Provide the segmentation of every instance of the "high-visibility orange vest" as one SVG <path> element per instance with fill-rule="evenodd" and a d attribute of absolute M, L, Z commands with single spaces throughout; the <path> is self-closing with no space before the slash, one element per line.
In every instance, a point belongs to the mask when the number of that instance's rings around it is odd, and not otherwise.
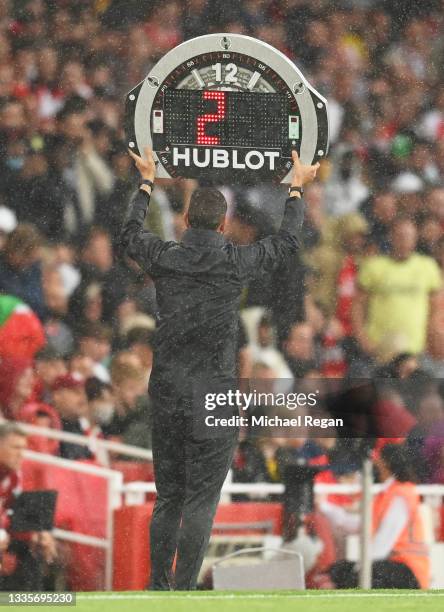
<path fill-rule="evenodd" d="M 398 538 L 389 557 L 391 561 L 403 563 L 411 569 L 421 588 L 428 588 L 430 581 L 430 560 L 429 551 L 424 539 L 424 530 L 419 508 L 419 498 L 414 483 L 400 482 L 395 480 L 389 486 L 374 497 L 372 514 L 373 524 L 373 534 L 377 531 L 394 498 L 401 497 L 407 502 L 409 518 L 406 526 Z"/>

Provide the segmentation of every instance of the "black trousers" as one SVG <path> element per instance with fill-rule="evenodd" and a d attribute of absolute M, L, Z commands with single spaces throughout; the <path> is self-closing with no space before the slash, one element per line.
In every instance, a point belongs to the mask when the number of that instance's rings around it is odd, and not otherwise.
<path fill-rule="evenodd" d="M 372 568 L 372 588 L 385 589 L 418 589 L 420 588 L 416 578 L 408 566 L 403 563 L 395 562 L 388 560 L 373 561 Z M 354 564 L 348 561 L 340 561 L 332 565 L 329 572 L 333 582 L 336 584 L 337 588 L 356 588 L 358 585 L 358 574 L 354 568 Z"/>
<path fill-rule="evenodd" d="M 150 527 L 151 575 L 150 590 L 194 590 L 208 543 L 221 489 L 231 465 L 237 442 L 237 431 L 221 438 L 196 439 L 193 432 L 193 422 L 190 408 L 186 403 L 170 406 L 154 401 L 152 448 L 157 496 Z M 175 575 L 171 572 L 176 551 L 177 555 Z"/>

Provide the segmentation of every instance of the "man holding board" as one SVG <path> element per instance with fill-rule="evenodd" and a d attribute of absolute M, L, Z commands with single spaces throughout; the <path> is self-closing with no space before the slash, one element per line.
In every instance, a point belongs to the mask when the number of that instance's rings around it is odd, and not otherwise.
<path fill-rule="evenodd" d="M 151 149 L 146 147 L 143 158 L 129 151 L 143 179 L 137 194 L 131 202 L 121 236 L 121 242 L 127 254 L 151 276 L 156 286 L 158 317 L 153 366 L 149 389 L 153 405 L 153 456 L 157 496 L 151 524 L 151 590 L 195 590 L 198 575 L 206 550 L 221 489 L 231 464 L 237 440 L 236 431 L 221 437 L 197 438 L 193 429 L 193 398 L 195 381 L 205 379 L 215 383 L 234 378 L 235 372 L 238 314 L 242 287 L 255 276 L 284 264 L 291 265 L 292 258 L 301 245 L 300 234 L 304 214 L 303 185 L 315 179 L 319 164 L 303 165 L 294 150 L 292 180 L 280 229 L 277 233 L 249 246 L 237 246 L 225 241 L 223 234 L 227 208 L 224 196 L 215 189 L 198 189 L 193 193 L 185 219 L 187 228 L 180 242 L 166 242 L 143 228 L 151 193 L 154 186 L 156 167 Z M 174 578 L 172 572 L 173 561 L 177 551 L 177 562 Z"/>

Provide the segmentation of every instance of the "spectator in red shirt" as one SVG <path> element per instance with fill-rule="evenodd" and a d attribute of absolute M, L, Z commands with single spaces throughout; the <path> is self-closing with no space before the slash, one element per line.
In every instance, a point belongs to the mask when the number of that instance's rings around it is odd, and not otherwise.
<path fill-rule="evenodd" d="M 33 401 L 24 405 L 17 414 L 16 420 L 25 423 L 39 427 L 61 430 L 61 418 L 53 407 L 42 402 L 37 402 Z M 27 443 L 27 447 L 31 450 L 38 452 L 57 455 L 59 454 L 59 448 L 60 444 L 58 440 L 46 437 L 43 435 L 34 434 L 28 436 Z"/>
<path fill-rule="evenodd" d="M 32 399 L 34 380 L 34 375 L 31 361 L 25 358 L 13 357 L 2 357 L 0 360 L 0 410 L 3 418 L 14 419 L 17 413 L 26 403 Z"/>
<path fill-rule="evenodd" d="M 93 436 L 98 432 L 93 428 L 89 419 L 89 413 L 87 397 L 85 391 L 85 381 L 79 375 L 74 373 L 60 376 L 55 380 L 52 388 L 53 394 L 53 404 L 61 418 L 62 430 L 69 433 L 87 436 Z M 67 459 L 93 459 L 93 454 L 88 447 L 70 442 L 60 442 L 60 455 Z"/>
<path fill-rule="evenodd" d="M 15 534 L 10 531 L 10 517 L 8 512 L 14 500 L 21 492 L 21 477 L 20 470 L 24 451 L 26 447 L 26 434 L 15 424 L 6 422 L 0 425 L 0 554 L 2 560 L 0 570 L 0 591 L 43 591 L 43 568 L 41 562 L 42 557 L 46 563 L 52 563 L 56 557 L 56 546 L 52 534 L 48 531 L 23 534 Z"/>
<path fill-rule="evenodd" d="M 67 373 L 66 363 L 59 353 L 49 346 L 47 346 L 36 353 L 34 360 L 36 377 L 34 391 L 36 399 L 45 402 L 51 403 L 52 395 L 51 388 L 57 377 Z"/>
<path fill-rule="evenodd" d="M 353 213 L 343 217 L 341 220 L 340 230 L 342 244 L 345 254 L 337 276 L 337 294 L 336 317 L 342 325 L 345 335 L 352 335 L 351 309 L 352 303 L 356 293 L 356 279 L 358 270 L 359 256 L 363 254 L 363 250 L 365 245 L 365 235 L 368 230 L 368 225 L 364 217 L 357 213 Z"/>

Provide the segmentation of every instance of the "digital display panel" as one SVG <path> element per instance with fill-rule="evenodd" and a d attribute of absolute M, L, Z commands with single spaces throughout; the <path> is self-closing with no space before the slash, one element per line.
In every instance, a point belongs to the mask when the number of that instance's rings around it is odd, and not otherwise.
<path fill-rule="evenodd" d="M 163 136 L 167 144 L 231 147 L 244 147 L 254 149 L 281 148 L 289 149 L 289 118 L 290 112 L 287 95 L 276 93 L 256 93 L 231 91 L 166 89 L 164 97 L 164 129 Z"/>
<path fill-rule="evenodd" d="M 327 102 L 307 81 L 295 64 L 278 50 L 259 40 L 236 33 L 213 33 L 185 41 L 159 59 L 146 78 L 128 93 L 125 102 L 125 129 L 128 148 L 141 155 L 146 145 L 151 147 L 158 162 L 156 175 L 162 178 L 188 178 L 201 180 L 208 184 L 256 184 L 260 182 L 287 182 L 291 181 L 292 149 L 296 150 L 304 163 L 310 164 L 324 158 L 328 152 L 328 125 Z"/>

